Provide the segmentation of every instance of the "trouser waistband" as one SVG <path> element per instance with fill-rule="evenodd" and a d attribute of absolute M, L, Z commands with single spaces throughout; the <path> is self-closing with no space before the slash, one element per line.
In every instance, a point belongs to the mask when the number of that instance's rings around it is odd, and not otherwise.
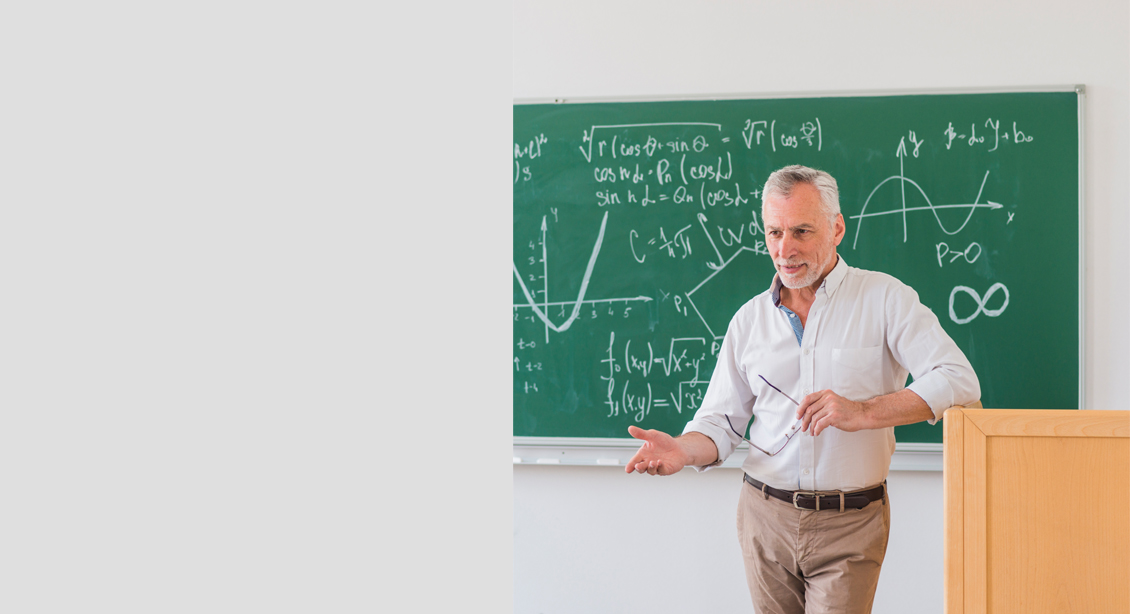
<path fill-rule="evenodd" d="M 849 492 L 837 491 L 791 491 L 777 489 L 764 484 L 744 473 L 744 480 L 762 493 L 791 504 L 798 509 L 817 510 L 829 510 L 862 509 L 872 502 L 882 499 L 885 493 L 885 481 L 880 485 L 870 489 Z"/>

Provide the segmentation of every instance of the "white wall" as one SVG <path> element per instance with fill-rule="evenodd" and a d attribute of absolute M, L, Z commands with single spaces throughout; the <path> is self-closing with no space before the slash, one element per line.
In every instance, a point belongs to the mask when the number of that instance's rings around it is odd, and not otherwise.
<path fill-rule="evenodd" d="M 787 93 L 1086 84 L 1084 255 L 1084 393 L 1088 409 L 1126 409 L 1130 332 L 1124 310 L 1130 299 L 1127 244 L 1130 93 L 1130 12 L 1125 1 L 945 2 L 764 2 L 597 1 L 547 2 L 519 0 L 513 5 L 514 98 Z M 656 478 L 626 475 L 613 468 L 515 466 L 514 471 L 514 605 L 518 613 L 599 612 L 749 611 L 749 604 L 732 524 L 741 472 L 730 470 Z M 876 598 L 875 613 L 942 612 L 942 474 L 896 471 L 890 478 L 893 505 L 891 542 Z"/>
<path fill-rule="evenodd" d="M 735 514 L 742 473 L 739 469 L 720 469 L 704 473 L 684 472 L 661 479 L 623 473 L 623 468 L 519 465 L 514 467 L 514 611 L 553 614 L 573 612 L 667 612 L 748 611 L 750 605 L 735 529 Z M 888 558 L 876 597 L 875 612 L 940 612 L 942 595 L 942 474 L 938 472 L 893 472 L 888 482 L 891 491 L 892 521 Z M 933 608 L 910 607 L 922 603 L 937 604 Z"/>
<path fill-rule="evenodd" d="M 509 412 L 449 411 L 483 401 L 505 409 L 509 387 L 509 243 L 510 5 L 499 3 L 386 3 L 358 0 L 153 2 L 64 0 L 4 4 L 0 31 L 0 464 L 0 613 L 248 613 L 501 612 L 480 569 L 510 576 Z M 498 446 L 475 445 L 489 428 Z M 476 456 L 473 448 L 495 449 L 497 460 Z M 498 364 L 493 378 L 475 367 Z M 479 259 L 493 249 L 493 267 Z M 444 501 L 462 503 L 454 515 Z"/>

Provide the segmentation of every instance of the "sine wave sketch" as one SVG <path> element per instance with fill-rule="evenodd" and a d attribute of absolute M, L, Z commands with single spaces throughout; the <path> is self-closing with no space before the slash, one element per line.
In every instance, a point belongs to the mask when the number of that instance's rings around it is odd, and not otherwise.
<path fill-rule="evenodd" d="M 898 175 L 888 177 L 879 183 L 868 196 L 859 214 L 849 218 L 858 221 L 857 227 L 852 247 L 856 249 L 860 232 L 865 218 L 887 215 L 901 214 L 903 221 L 903 243 L 907 242 L 907 232 L 906 213 L 911 212 L 928 210 L 932 212 L 942 231 L 948 235 L 954 235 L 964 229 L 977 208 L 1000 209 L 1005 205 L 991 201 L 980 202 L 984 187 L 990 172 L 986 171 L 976 197 L 972 203 L 934 205 L 922 187 L 912 179 L 905 176 L 903 161 L 907 153 L 904 136 L 900 143 L 896 153 L 900 163 L 900 171 Z M 900 181 L 901 193 L 901 208 L 876 212 L 868 212 L 870 201 L 882 186 L 889 182 Z M 954 230 L 947 229 L 937 211 L 938 209 L 968 208 L 968 213 L 961 225 Z M 907 183 L 917 189 L 928 205 L 917 207 L 906 207 L 906 187 Z"/>

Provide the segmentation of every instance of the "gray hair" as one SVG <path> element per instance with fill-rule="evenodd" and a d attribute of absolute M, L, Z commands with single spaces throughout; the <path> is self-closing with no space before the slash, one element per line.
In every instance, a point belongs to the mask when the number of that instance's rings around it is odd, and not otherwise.
<path fill-rule="evenodd" d="M 770 196 L 788 198 L 796 185 L 802 183 L 811 185 L 817 189 L 823 211 L 830 222 L 834 223 L 835 217 L 841 213 L 840 208 L 837 182 L 831 175 L 823 171 L 799 165 L 792 165 L 780 169 L 772 173 L 765 183 L 762 194 L 762 215 L 766 201 Z"/>

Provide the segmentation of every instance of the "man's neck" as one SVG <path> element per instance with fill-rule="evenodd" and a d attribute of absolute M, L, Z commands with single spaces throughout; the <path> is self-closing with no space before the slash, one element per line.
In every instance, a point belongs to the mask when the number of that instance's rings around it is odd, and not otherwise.
<path fill-rule="evenodd" d="M 801 316 L 802 325 L 807 318 L 807 314 L 815 299 L 815 288 L 819 287 L 818 283 L 815 287 L 809 287 L 793 289 L 782 286 L 780 293 L 781 304 Z"/>

